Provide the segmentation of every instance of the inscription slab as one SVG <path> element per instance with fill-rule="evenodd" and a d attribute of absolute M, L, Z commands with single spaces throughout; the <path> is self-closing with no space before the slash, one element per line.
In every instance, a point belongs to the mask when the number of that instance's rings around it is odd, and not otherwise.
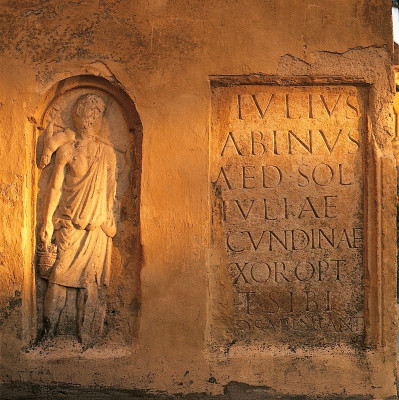
<path fill-rule="evenodd" d="M 346 85 L 319 85 L 297 86 L 257 85 L 216 86 L 212 87 L 211 170 L 211 297 L 212 335 L 215 340 L 281 342 L 294 344 L 361 343 L 364 335 L 364 152 L 364 143 L 367 133 L 365 103 L 366 94 L 361 87 Z"/>

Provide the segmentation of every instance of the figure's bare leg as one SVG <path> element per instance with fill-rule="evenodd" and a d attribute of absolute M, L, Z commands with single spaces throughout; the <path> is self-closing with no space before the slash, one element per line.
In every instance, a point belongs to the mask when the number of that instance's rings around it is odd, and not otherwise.
<path fill-rule="evenodd" d="M 104 326 L 104 322 L 106 314 L 107 303 L 106 302 L 106 290 L 107 288 L 103 286 L 100 286 L 98 290 L 98 301 L 96 310 L 95 321 L 95 330 L 97 334 L 98 339 L 102 335 Z"/>
<path fill-rule="evenodd" d="M 98 286 L 95 284 L 84 289 L 80 289 L 78 293 L 77 303 L 78 315 L 78 326 L 79 338 L 84 346 L 89 346 L 93 344 L 98 336 L 101 334 L 105 313 L 103 313 L 103 301 L 101 297 L 100 299 Z"/>
<path fill-rule="evenodd" d="M 63 286 L 52 283 L 50 283 L 46 292 L 44 303 L 44 320 L 45 334 L 50 337 L 54 336 L 59 320 L 60 315 L 66 303 L 66 298 L 67 288 Z"/>
<path fill-rule="evenodd" d="M 86 289 L 80 288 L 79 290 L 78 288 L 77 299 L 77 320 L 78 336 L 81 342 L 82 342 L 83 329 L 83 324 L 85 316 L 84 310 L 85 311 L 86 294 Z"/>

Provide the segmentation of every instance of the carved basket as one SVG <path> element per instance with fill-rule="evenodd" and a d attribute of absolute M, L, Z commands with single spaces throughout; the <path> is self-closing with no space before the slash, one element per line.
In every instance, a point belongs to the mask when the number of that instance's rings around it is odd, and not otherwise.
<path fill-rule="evenodd" d="M 40 243 L 37 248 L 37 252 L 39 259 L 38 266 L 39 264 L 39 273 L 40 277 L 44 279 L 48 279 L 50 275 L 55 262 L 57 257 L 57 247 L 55 244 L 51 244 L 48 246 L 42 243 Z"/>

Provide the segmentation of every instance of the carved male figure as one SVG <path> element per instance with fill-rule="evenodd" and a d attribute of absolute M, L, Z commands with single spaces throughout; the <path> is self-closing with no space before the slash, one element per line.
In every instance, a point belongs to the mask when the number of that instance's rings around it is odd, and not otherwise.
<path fill-rule="evenodd" d="M 93 94 L 87 94 L 78 99 L 72 109 L 74 127 L 76 131 L 74 136 L 69 129 L 67 135 L 71 139 L 59 147 L 56 152 L 54 167 L 45 198 L 43 222 L 40 232 L 40 238 L 44 244 L 50 245 L 54 234 L 58 253 L 57 258 L 49 278 L 49 283 L 44 302 L 45 332 L 50 337 L 54 335 L 61 312 L 66 302 L 67 288 L 77 288 L 77 297 L 78 335 L 83 344 L 88 345 L 92 344 L 96 335 L 101 333 L 105 315 L 105 289 L 109 282 L 112 238 L 116 233 L 116 226 L 113 211 L 116 182 L 115 177 L 116 159 L 113 147 L 97 137 L 99 135 L 106 106 L 101 97 Z"/>

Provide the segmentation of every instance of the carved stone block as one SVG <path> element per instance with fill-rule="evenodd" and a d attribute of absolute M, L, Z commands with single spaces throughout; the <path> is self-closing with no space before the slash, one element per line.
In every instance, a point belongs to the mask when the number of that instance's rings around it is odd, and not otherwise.
<path fill-rule="evenodd" d="M 214 87 L 212 95 L 211 182 L 212 218 L 212 272 L 216 282 L 213 286 L 219 302 L 212 306 L 214 340 L 273 343 L 307 344 L 364 343 L 364 320 L 365 230 L 364 223 L 365 191 L 365 144 L 368 140 L 367 121 L 365 102 L 367 91 L 364 87 L 351 85 L 311 85 L 305 86 L 240 85 L 232 87 Z"/>

